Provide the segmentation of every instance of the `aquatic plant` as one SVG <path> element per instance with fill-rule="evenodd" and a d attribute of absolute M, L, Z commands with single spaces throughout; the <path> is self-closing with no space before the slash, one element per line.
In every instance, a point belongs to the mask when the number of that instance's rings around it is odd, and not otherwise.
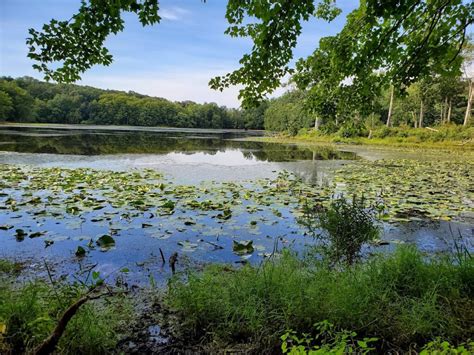
<path fill-rule="evenodd" d="M 363 245 L 376 239 L 380 235 L 380 230 L 375 217 L 375 212 L 373 208 L 367 205 L 364 197 L 358 198 L 354 194 L 353 198 L 348 200 L 343 196 L 333 199 L 326 208 L 321 205 L 316 205 L 313 209 L 307 208 L 303 221 L 307 225 L 313 236 L 317 239 L 319 243 L 317 247 L 324 255 L 324 257 L 335 263 L 343 261 L 349 265 L 351 265 L 358 259 Z"/>

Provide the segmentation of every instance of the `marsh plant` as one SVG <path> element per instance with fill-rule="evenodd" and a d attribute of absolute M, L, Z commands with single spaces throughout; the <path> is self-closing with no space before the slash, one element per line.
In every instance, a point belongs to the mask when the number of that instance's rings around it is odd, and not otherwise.
<path fill-rule="evenodd" d="M 317 249 L 332 263 L 344 262 L 348 265 L 353 265 L 360 256 L 363 245 L 378 238 L 380 230 L 377 224 L 375 209 L 367 205 L 366 201 L 363 197 L 359 198 L 354 195 L 349 201 L 344 196 L 336 198 L 329 202 L 329 206 L 317 205 L 313 208 L 305 207 L 305 216 L 303 223 L 309 228 L 310 232 L 319 242 Z"/>

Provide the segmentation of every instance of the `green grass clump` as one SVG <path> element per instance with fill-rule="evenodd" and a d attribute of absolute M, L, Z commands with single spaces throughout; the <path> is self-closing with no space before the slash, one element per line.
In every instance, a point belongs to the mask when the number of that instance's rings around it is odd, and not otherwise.
<path fill-rule="evenodd" d="M 34 281 L 20 286 L 10 280 L 2 279 L 0 285 L 0 353 L 6 353 L 17 354 L 30 352 L 47 338 L 51 333 L 65 309 L 77 300 L 84 292 L 82 287 L 71 285 L 59 285 L 53 286 L 41 281 Z M 110 353 L 116 346 L 119 339 L 119 331 L 126 331 L 126 321 L 130 318 L 131 310 L 128 302 L 122 298 L 116 297 L 110 300 L 91 301 L 82 306 L 69 323 L 57 347 L 57 353 L 66 354 L 103 354 Z"/>
<path fill-rule="evenodd" d="M 21 263 L 17 262 L 13 262 L 8 260 L 0 259 L 0 276 L 5 275 L 18 274 L 22 270 L 23 266 Z"/>
<path fill-rule="evenodd" d="M 280 337 L 289 330 L 302 334 L 310 333 L 316 324 L 323 321 L 331 322 L 337 329 L 356 331 L 361 338 L 367 337 L 380 339 L 376 345 L 380 350 L 417 348 L 438 337 L 456 344 L 473 336 L 474 299 L 474 262 L 469 258 L 464 258 L 461 264 L 447 257 L 427 258 L 414 248 L 401 246 L 393 255 L 377 255 L 363 263 L 344 268 L 330 268 L 313 259 L 301 259 L 286 251 L 281 258 L 264 263 L 261 267 L 244 266 L 241 270 L 217 265 L 208 266 L 202 273 L 190 273 L 184 281 L 178 278 L 171 281 L 163 302 L 176 318 L 173 324 L 175 335 L 190 342 L 212 344 L 218 348 L 231 344 L 253 344 L 258 351 L 271 352 L 280 349 Z"/>

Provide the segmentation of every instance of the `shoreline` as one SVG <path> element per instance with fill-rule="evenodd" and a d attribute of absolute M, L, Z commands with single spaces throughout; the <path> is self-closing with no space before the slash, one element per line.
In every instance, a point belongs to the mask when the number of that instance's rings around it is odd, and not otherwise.
<path fill-rule="evenodd" d="M 262 136 L 264 137 L 246 138 L 249 141 L 284 144 L 293 144 L 311 146 L 315 146 L 330 145 L 336 147 L 364 147 L 387 149 L 417 149 L 440 150 L 459 150 L 467 152 L 471 152 L 474 151 L 474 141 L 465 143 L 461 141 L 422 142 L 421 143 L 407 142 L 402 141 L 396 142 L 384 139 L 352 138 L 334 140 L 334 137 L 328 136 L 313 138 L 300 137 L 296 136 L 292 137 L 276 136 Z"/>

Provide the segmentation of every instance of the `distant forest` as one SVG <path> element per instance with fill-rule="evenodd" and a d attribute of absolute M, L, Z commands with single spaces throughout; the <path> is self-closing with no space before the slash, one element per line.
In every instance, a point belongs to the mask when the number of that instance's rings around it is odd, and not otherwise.
<path fill-rule="evenodd" d="M 68 84 L 56 84 L 40 81 L 30 77 L 23 77 L 14 79 L 9 77 L 0 77 L 0 121 L 78 124 L 161 126 L 200 128 L 214 128 L 263 129 L 263 113 L 265 109 L 265 103 L 259 108 L 244 111 L 220 106 L 215 103 L 209 103 L 199 104 L 191 101 L 173 102 L 163 98 L 152 97 L 131 92 L 98 89 L 93 87 Z"/>

